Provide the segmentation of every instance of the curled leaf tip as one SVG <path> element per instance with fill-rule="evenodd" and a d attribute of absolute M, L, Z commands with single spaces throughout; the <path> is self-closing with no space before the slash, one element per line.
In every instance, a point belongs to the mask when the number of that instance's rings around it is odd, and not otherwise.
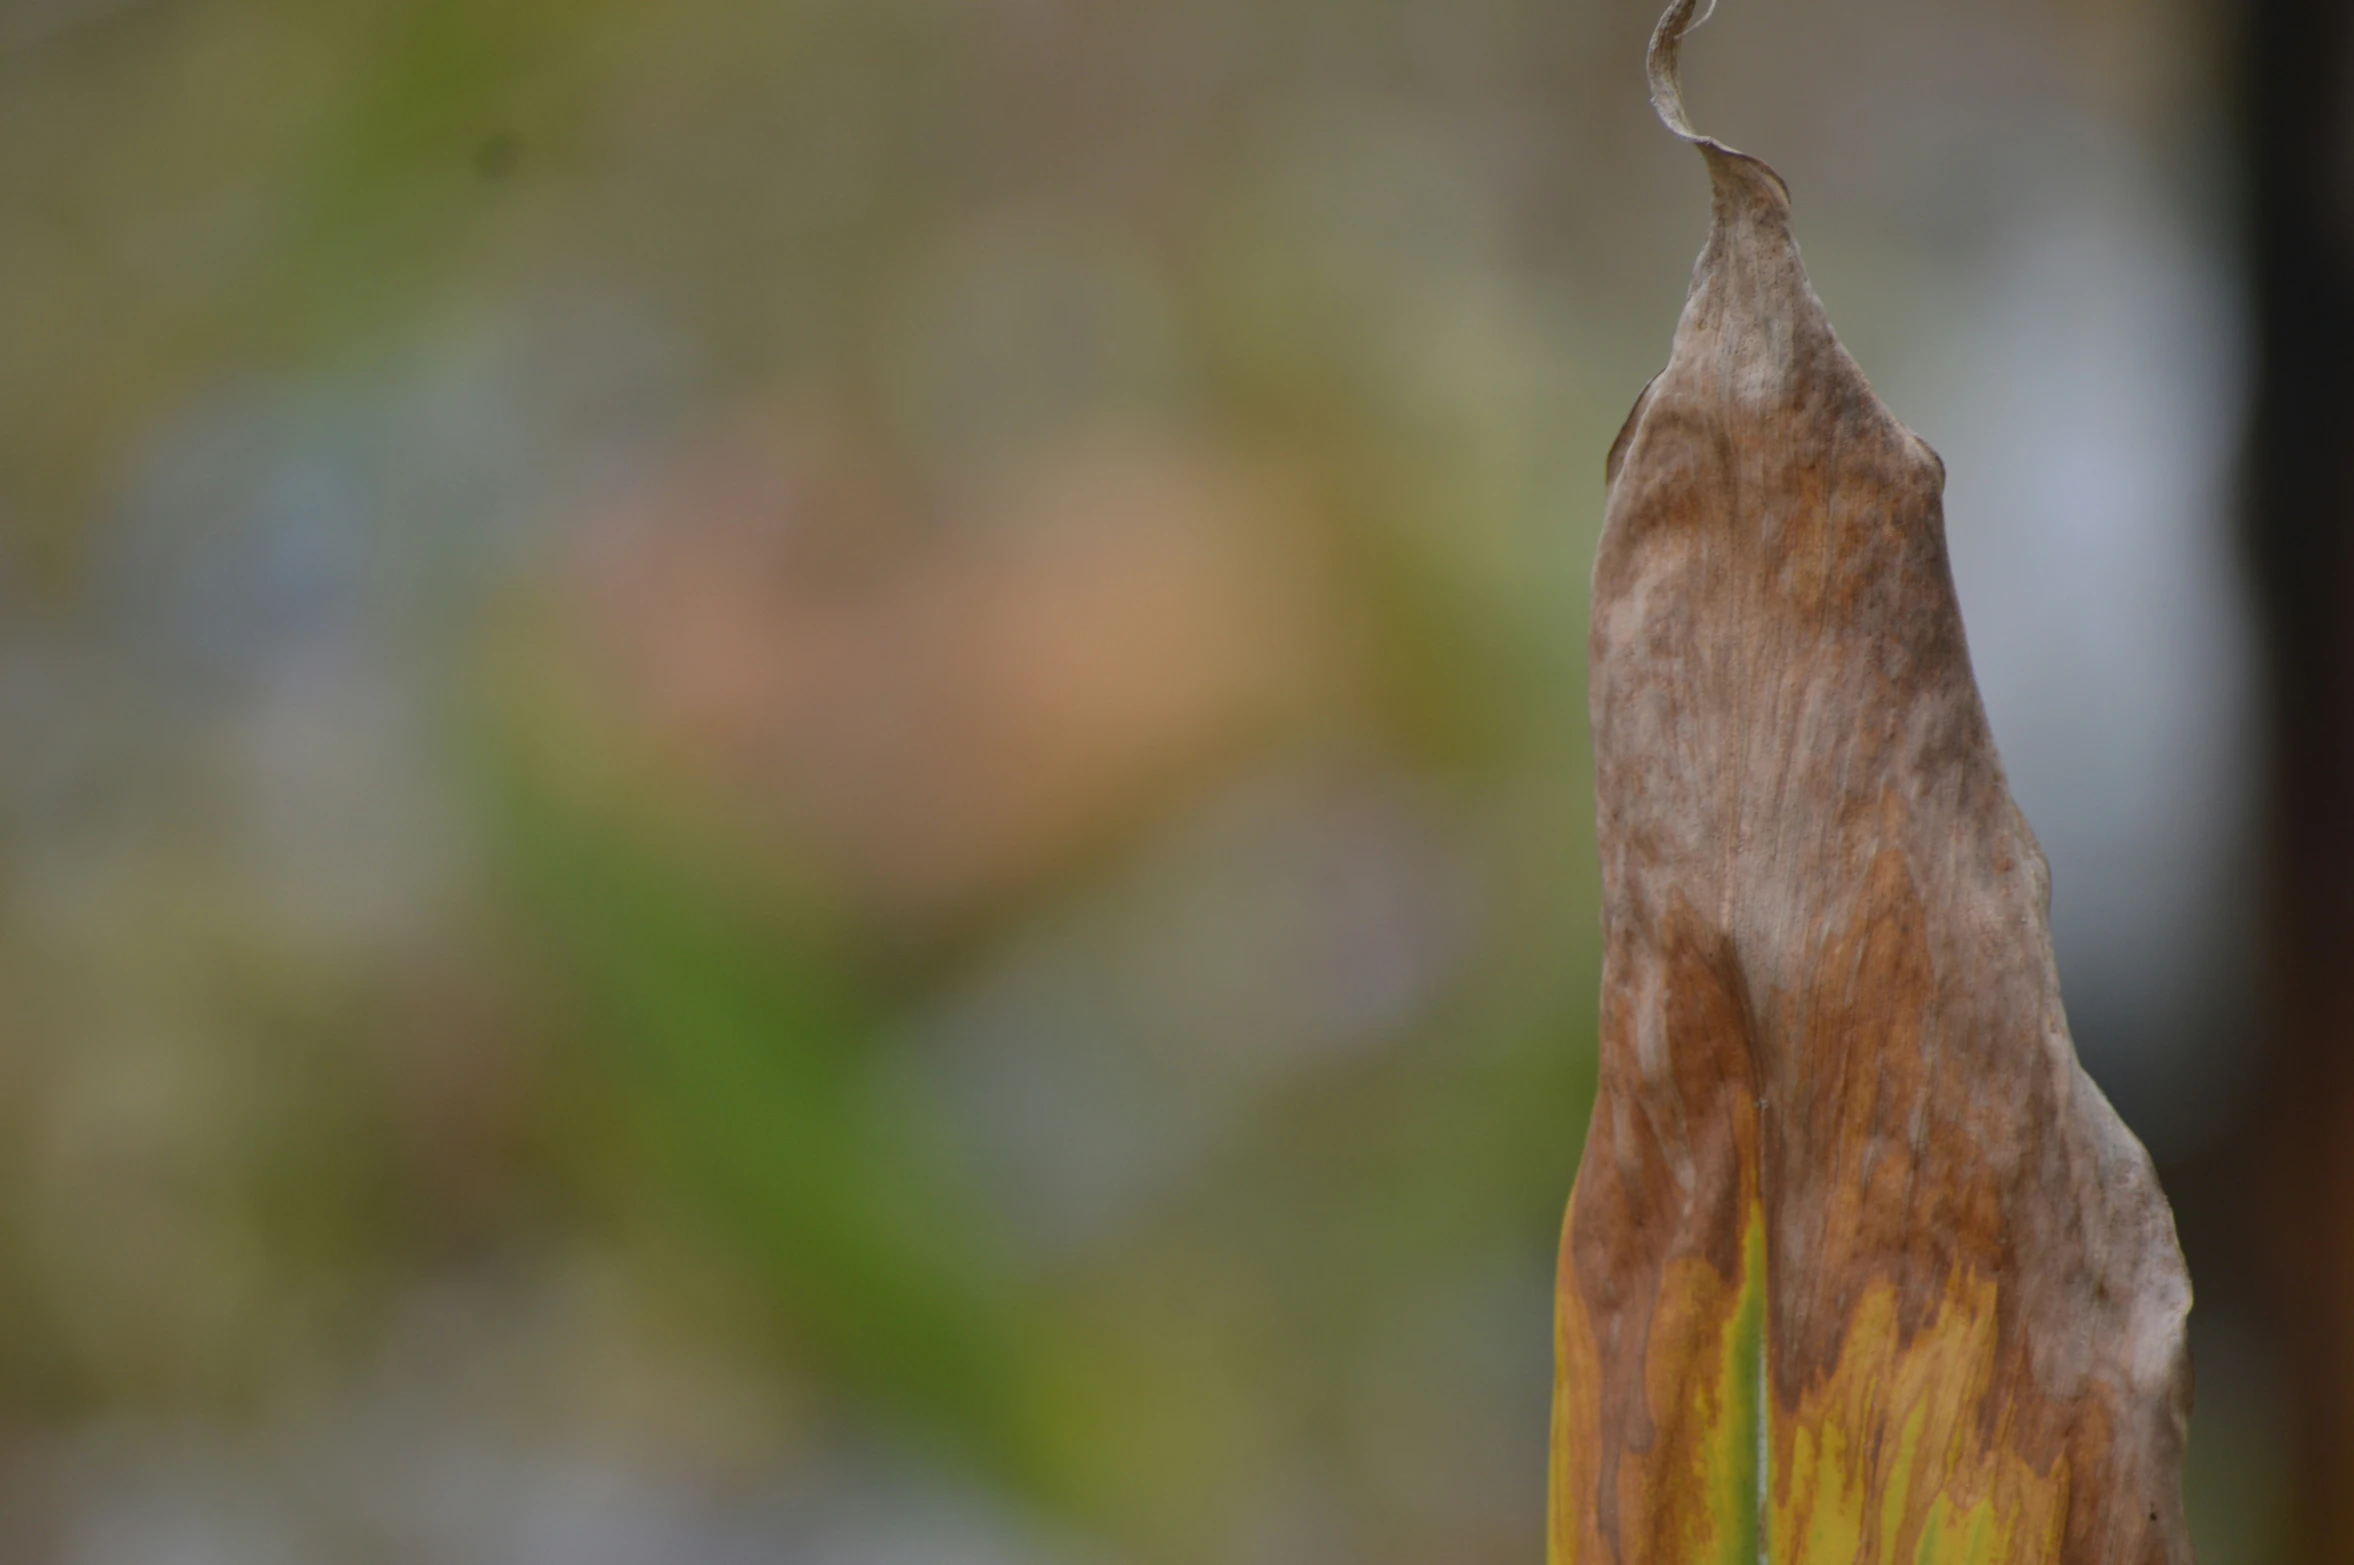
<path fill-rule="evenodd" d="M 1646 59 L 1651 99 L 1656 112 L 1670 131 L 1703 153 L 1721 197 L 1730 190 L 1737 198 L 1762 199 L 1767 205 L 1788 206 L 1788 186 L 1770 166 L 1694 129 L 1685 107 L 1680 80 L 1680 50 L 1686 36 L 1713 16 L 1717 0 L 1673 0 L 1654 30 Z"/>
<path fill-rule="evenodd" d="M 1686 35 L 1707 21 L 1714 13 L 1717 0 L 1673 0 L 1654 30 L 1646 57 L 1651 100 L 1661 120 L 1675 135 L 1696 145 L 1708 140 L 1693 128 L 1683 102 L 1680 80 L 1680 48 Z"/>

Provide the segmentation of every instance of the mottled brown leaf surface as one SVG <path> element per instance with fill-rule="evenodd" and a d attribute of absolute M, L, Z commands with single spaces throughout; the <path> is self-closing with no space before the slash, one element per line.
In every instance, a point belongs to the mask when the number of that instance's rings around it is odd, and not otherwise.
<path fill-rule="evenodd" d="M 1560 1563 L 2060 1561 L 2075 1565 L 2179 1565 L 2191 1558 L 2178 1493 L 2190 1384 L 2183 1334 L 2191 1294 L 2170 1215 L 2146 1154 L 2077 1065 L 2049 944 L 2047 867 L 2007 788 L 1973 678 L 1945 550 L 1940 459 L 1883 407 L 1835 336 L 1799 262 L 1785 184 L 1767 165 L 1691 131 L 1675 65 L 1695 4 L 1677 0 L 1653 40 L 1653 92 L 1663 118 L 1703 154 L 1715 215 L 1667 367 L 1643 394 L 1610 455 L 1607 522 L 1595 570 L 1590 673 L 1606 927 L 1600 1090 L 1560 1257 L 1551 1554 Z"/>

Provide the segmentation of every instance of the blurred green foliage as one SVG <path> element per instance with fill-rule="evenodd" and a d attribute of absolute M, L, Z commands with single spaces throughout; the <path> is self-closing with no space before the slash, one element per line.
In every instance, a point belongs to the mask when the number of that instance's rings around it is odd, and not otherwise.
<path fill-rule="evenodd" d="M 1701 218 L 1684 162 L 1649 134 L 1637 70 L 1648 10 L 1542 3 L 548 0 L 53 0 L 0 15 L 0 842 L 0 1553 L 23 1559 L 161 1558 L 1472 1561 L 1526 1558 L 1541 1525 L 1553 1241 L 1590 1099 L 1596 921 L 1582 712 L 1585 579 L 1608 438 L 1659 354 Z"/>

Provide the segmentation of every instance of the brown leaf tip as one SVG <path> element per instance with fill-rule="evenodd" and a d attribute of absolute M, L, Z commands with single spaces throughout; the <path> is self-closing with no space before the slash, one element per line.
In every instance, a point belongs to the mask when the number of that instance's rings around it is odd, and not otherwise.
<path fill-rule="evenodd" d="M 1682 97 L 1680 78 L 1680 49 L 1685 36 L 1713 16 L 1716 0 L 1708 0 L 1704 10 L 1700 0 L 1674 0 L 1654 30 L 1646 59 L 1652 104 L 1664 124 L 1680 138 L 1696 144 L 1705 139 L 1692 127 Z"/>
<path fill-rule="evenodd" d="M 1753 185 L 1786 208 L 1788 204 L 1788 186 L 1767 164 L 1698 132 L 1692 125 L 1684 102 L 1680 78 L 1681 47 L 1686 36 L 1708 20 L 1716 10 L 1716 0 L 1673 0 L 1654 30 L 1646 56 L 1651 101 L 1661 120 L 1672 133 L 1701 150 L 1720 189 L 1729 175 L 1736 185 Z"/>

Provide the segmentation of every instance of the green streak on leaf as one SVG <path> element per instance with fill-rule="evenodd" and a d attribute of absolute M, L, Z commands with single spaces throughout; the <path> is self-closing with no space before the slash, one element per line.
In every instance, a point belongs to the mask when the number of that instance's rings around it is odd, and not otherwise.
<path fill-rule="evenodd" d="M 1729 1326 L 1718 1406 L 1724 1411 L 1717 1428 L 1711 1467 L 1715 1476 L 1710 1502 L 1724 1565 L 1756 1565 L 1765 1558 L 1763 1543 L 1768 1470 L 1764 1348 L 1767 1275 L 1763 1210 L 1753 1206 L 1745 1226 L 1743 1264 L 1735 1310 Z"/>

